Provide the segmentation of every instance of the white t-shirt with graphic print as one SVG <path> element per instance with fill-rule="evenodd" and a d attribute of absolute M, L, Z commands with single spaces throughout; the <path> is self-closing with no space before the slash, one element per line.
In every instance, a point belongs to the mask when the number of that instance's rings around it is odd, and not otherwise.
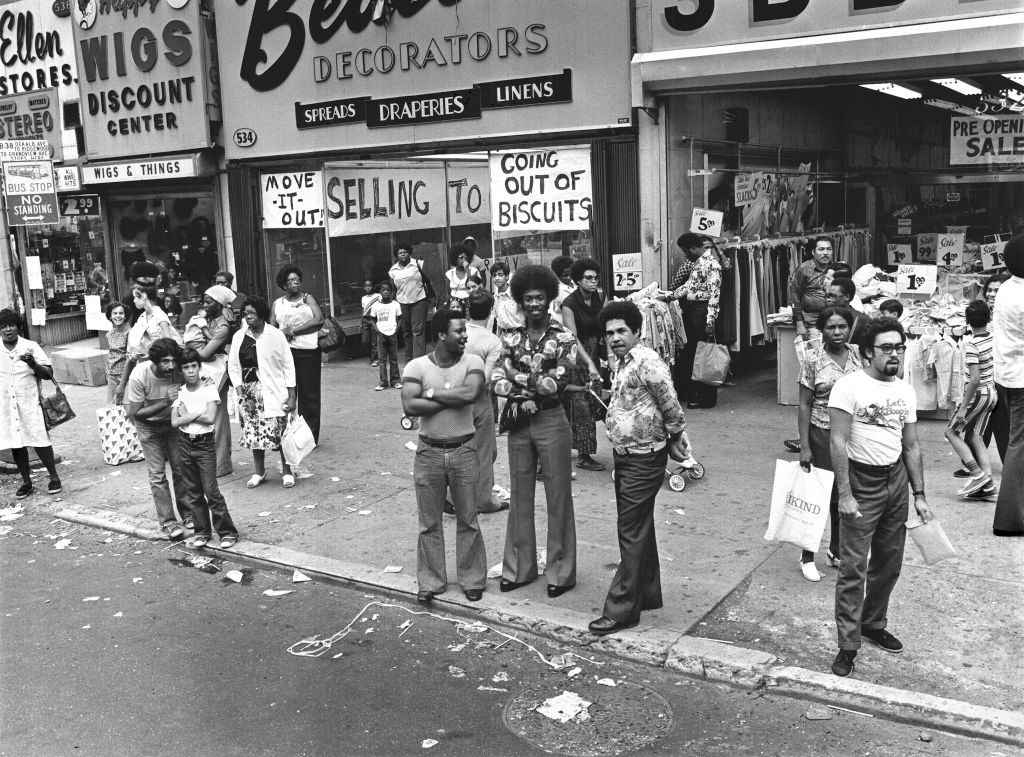
<path fill-rule="evenodd" d="M 851 460 L 870 465 L 886 466 L 896 462 L 902 454 L 902 437 L 904 425 L 917 422 L 916 409 L 916 396 L 911 386 L 901 379 L 895 378 L 891 381 L 883 381 L 872 378 L 863 370 L 842 377 L 833 385 L 827 406 L 848 412 L 852 417 L 851 429 L 847 445 L 847 454 Z"/>

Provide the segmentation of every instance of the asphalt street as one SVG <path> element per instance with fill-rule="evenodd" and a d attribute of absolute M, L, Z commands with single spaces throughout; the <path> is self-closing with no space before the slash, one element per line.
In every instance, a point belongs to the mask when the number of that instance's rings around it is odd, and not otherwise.
<path fill-rule="evenodd" d="M 0 755 L 406 755 L 653 754 L 676 755 L 1010 755 L 1012 748 L 776 696 L 697 681 L 468 620 L 426 613 L 417 605 L 317 581 L 293 583 L 292 576 L 219 561 L 197 566 L 183 545 L 148 541 L 70 524 L 30 511 L 1 523 L 0 566 L 4 575 L 0 597 Z M 534 709 L 565 691 L 583 698 L 588 719 L 559 723 Z M 226 577 L 233 568 L 243 571 L 239 584 Z"/>

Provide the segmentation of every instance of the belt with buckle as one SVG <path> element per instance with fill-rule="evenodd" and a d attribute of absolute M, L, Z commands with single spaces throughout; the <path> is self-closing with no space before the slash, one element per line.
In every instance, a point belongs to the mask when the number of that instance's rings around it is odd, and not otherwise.
<path fill-rule="evenodd" d="M 897 458 L 897 460 L 889 464 L 883 465 L 879 465 L 864 463 L 851 459 L 849 461 L 852 467 L 863 472 L 871 474 L 885 474 L 891 472 L 903 463 L 902 458 Z"/>
<path fill-rule="evenodd" d="M 438 440 L 434 440 L 421 436 L 420 440 L 424 443 L 433 448 L 448 449 L 452 449 L 457 448 L 470 441 L 474 438 L 474 434 L 470 434 L 462 438 L 444 441 Z"/>
<path fill-rule="evenodd" d="M 192 442 L 195 442 L 214 438 L 214 431 L 205 433 L 199 434 L 183 433 L 183 436 Z"/>
<path fill-rule="evenodd" d="M 662 441 L 650 445 L 636 446 L 619 446 L 613 447 L 613 452 L 621 456 L 636 456 L 650 454 L 661 450 L 666 447 L 666 442 Z"/>

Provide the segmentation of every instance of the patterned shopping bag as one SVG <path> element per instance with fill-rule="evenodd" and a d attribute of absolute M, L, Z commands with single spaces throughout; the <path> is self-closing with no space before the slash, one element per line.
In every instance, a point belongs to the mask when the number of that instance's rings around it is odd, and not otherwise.
<path fill-rule="evenodd" d="M 143 449 L 137 432 L 122 406 L 110 406 L 97 409 L 101 448 L 105 462 L 109 465 L 117 465 L 128 462 L 136 462 L 144 459 Z"/>

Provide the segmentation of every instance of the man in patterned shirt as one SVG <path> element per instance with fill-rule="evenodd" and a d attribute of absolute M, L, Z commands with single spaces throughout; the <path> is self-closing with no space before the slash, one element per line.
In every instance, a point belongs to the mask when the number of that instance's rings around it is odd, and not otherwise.
<path fill-rule="evenodd" d="M 685 233 L 678 238 L 677 244 L 687 257 L 674 276 L 671 286 L 676 299 L 681 300 L 681 305 L 687 342 L 682 351 L 680 359 L 676 361 L 675 384 L 679 397 L 688 397 L 688 408 L 713 408 L 717 403 L 717 387 L 691 380 L 692 372 L 698 342 L 714 337 L 716 320 L 718 315 L 722 275 L 722 268 L 713 247 L 704 245 L 704 238 L 694 233 Z"/>
<path fill-rule="evenodd" d="M 674 390 L 668 367 L 654 351 L 640 343 L 642 316 L 637 306 L 630 301 L 614 301 L 604 307 L 599 316 L 612 361 L 613 383 L 605 426 L 613 448 L 620 562 L 605 601 L 602 616 L 589 624 L 589 630 L 600 637 L 638 624 L 641 611 L 662 608 L 659 561 L 654 526 L 654 503 L 663 479 L 668 456 L 680 461 L 688 457 L 687 443 L 683 435 L 685 425 L 683 412 Z"/>

